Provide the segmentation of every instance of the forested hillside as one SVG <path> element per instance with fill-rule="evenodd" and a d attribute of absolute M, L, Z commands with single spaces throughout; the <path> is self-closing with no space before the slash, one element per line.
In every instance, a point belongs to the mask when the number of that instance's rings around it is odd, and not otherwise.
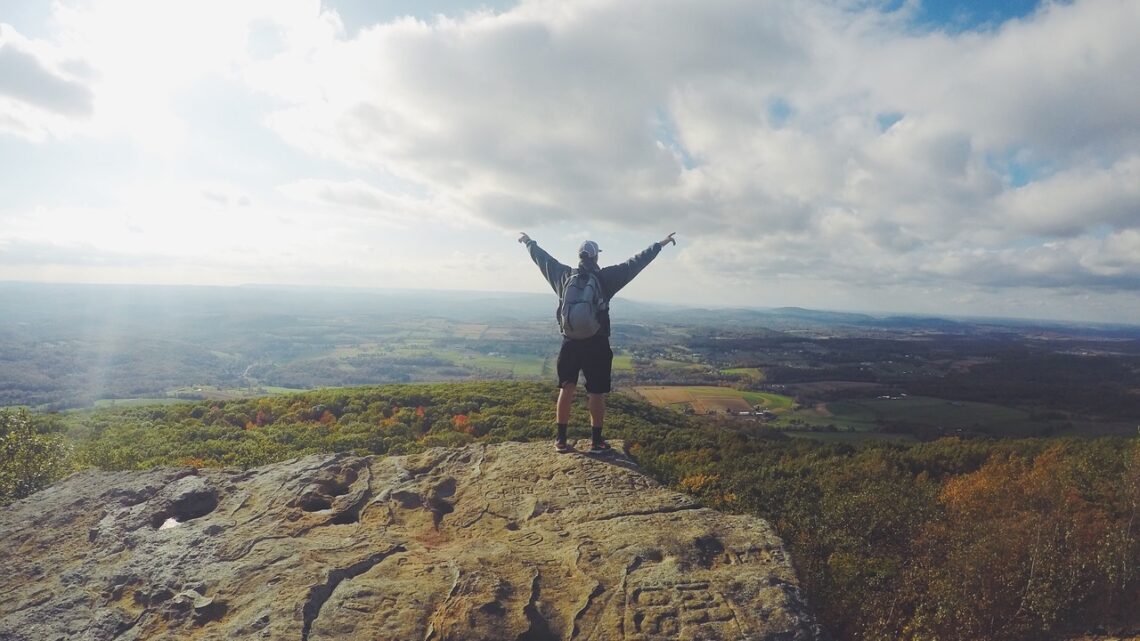
<path fill-rule="evenodd" d="M 660 481 L 698 496 L 713 508 L 759 515 L 772 521 L 789 545 L 812 604 L 833 634 L 839 639 L 1060 639 L 1072 633 L 1140 625 L 1136 604 L 1140 602 L 1140 445 L 1132 438 L 939 441 L 912 445 L 870 443 L 854 446 L 757 434 L 712 425 L 615 393 L 607 420 L 609 437 L 626 439 L 630 452 Z M 136 470 L 159 465 L 254 466 L 311 452 L 348 450 L 377 454 L 410 453 L 430 446 L 551 438 L 555 391 L 548 385 L 525 383 L 473 383 L 390 386 L 328 390 L 250 400 L 203 402 L 103 410 L 63 416 L 3 411 L 6 437 L 16 425 L 35 426 L 46 447 L 54 434 L 66 432 L 72 448 L 66 465 Z M 571 436 L 587 436 L 585 407 L 575 407 Z"/>

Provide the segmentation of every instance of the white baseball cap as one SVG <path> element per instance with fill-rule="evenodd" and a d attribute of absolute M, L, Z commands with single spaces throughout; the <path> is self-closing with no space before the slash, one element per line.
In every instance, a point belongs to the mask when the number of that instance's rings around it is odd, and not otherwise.
<path fill-rule="evenodd" d="M 596 257 L 601 251 L 597 243 L 590 240 L 585 240 L 580 246 L 578 252 L 580 257 L 584 255 L 587 257 Z"/>

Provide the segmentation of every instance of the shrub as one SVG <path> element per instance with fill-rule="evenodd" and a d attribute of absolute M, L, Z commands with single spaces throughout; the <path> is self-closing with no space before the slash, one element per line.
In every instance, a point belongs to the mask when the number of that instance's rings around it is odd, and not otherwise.
<path fill-rule="evenodd" d="M 67 470 L 65 463 L 67 456 L 61 435 L 40 432 L 27 409 L 6 409 L 0 409 L 0 506 L 25 497 L 45 487 L 64 475 Z"/>

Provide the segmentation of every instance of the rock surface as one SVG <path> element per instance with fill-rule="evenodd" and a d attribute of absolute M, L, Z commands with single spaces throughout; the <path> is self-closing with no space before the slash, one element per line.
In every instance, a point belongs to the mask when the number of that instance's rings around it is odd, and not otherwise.
<path fill-rule="evenodd" d="M 509 443 L 434 450 L 408 457 L 311 456 L 249 471 L 176 469 L 80 473 L 0 512 L 0 640 L 272 639 L 519 640 L 581 639 L 616 640 L 812 639 L 817 635 L 782 544 L 764 520 L 712 511 L 646 477 L 625 455 L 554 454 L 548 444 Z"/>

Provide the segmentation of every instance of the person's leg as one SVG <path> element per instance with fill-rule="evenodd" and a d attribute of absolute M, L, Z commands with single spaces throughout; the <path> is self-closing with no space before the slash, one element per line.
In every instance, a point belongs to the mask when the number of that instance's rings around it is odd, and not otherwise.
<path fill-rule="evenodd" d="M 591 422 L 592 447 L 599 448 L 605 441 L 602 435 L 603 425 L 605 410 L 605 393 L 588 393 L 588 406 Z"/>
<path fill-rule="evenodd" d="M 591 420 L 593 449 L 598 450 L 608 448 L 602 435 L 605 410 L 605 394 L 611 391 L 611 378 L 613 353 L 608 341 L 608 337 L 599 337 L 591 346 L 588 357 L 584 362 L 583 371 L 586 377 L 586 389 L 588 396 L 588 407 Z"/>
<path fill-rule="evenodd" d="M 556 448 L 561 452 L 570 451 L 566 446 L 568 425 L 572 404 L 575 396 L 577 380 L 581 369 L 581 353 L 574 341 L 564 341 L 559 353 L 556 365 L 558 375 L 560 391 L 556 405 L 556 421 L 557 425 Z"/>
<path fill-rule="evenodd" d="M 560 390 L 556 407 L 556 421 L 560 426 L 568 424 L 570 414 L 572 405 L 576 391 L 576 386 L 572 384 L 564 384 Z"/>
<path fill-rule="evenodd" d="M 603 427 L 605 411 L 605 394 L 601 393 L 588 393 L 588 406 L 591 422 L 591 427 L 600 429 Z"/>

